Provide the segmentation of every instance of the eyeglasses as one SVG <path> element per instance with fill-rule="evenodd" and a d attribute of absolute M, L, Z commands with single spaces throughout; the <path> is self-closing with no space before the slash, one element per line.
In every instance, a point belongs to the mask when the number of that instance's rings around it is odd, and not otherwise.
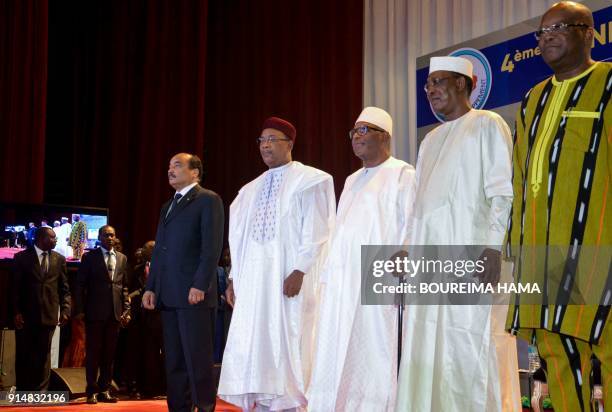
<path fill-rule="evenodd" d="M 258 137 L 254 140 L 256 140 L 256 144 L 259 145 L 263 143 L 271 143 L 273 144 L 280 141 L 288 141 L 292 139 L 285 138 L 281 138 L 271 135 L 268 136 L 264 136 Z"/>
<path fill-rule="evenodd" d="M 448 76 L 446 77 L 434 78 L 428 81 L 427 82 L 424 86 L 424 90 L 426 93 L 433 87 L 438 87 L 445 81 L 452 78 L 455 78 L 455 76 Z"/>
<path fill-rule="evenodd" d="M 535 38 L 539 41 L 542 36 L 549 33 L 553 34 L 562 33 L 567 33 L 571 27 L 590 28 L 589 24 L 579 23 L 558 23 L 546 27 L 542 27 L 534 33 Z"/>
<path fill-rule="evenodd" d="M 366 135 L 368 132 L 373 131 L 384 132 L 386 131 L 372 126 L 363 125 L 365 126 L 361 126 L 351 129 L 349 132 L 349 137 L 351 140 L 353 139 L 355 134 L 356 134 L 361 137 Z"/>

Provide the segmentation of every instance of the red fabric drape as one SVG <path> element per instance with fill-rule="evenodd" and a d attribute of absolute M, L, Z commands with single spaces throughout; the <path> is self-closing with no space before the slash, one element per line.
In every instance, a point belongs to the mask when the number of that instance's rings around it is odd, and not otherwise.
<path fill-rule="evenodd" d="M 52 3 L 50 51 L 53 55 L 50 64 L 49 112 L 50 116 L 46 198 L 47 202 L 109 207 L 111 220 L 128 253 L 154 236 L 161 203 L 172 195 L 166 177 L 168 161 L 172 154 L 181 151 L 201 153 L 204 145 L 204 79 L 205 73 L 207 2 L 198 0 L 169 1 L 117 0 L 94 2 L 71 1 Z"/>
<path fill-rule="evenodd" d="M 361 1 L 342 0 L 332 1 L 318 0 L 306 1 L 256 0 L 210 2 L 209 8 L 209 37 L 207 73 L 205 162 L 209 171 L 208 184 L 223 195 L 226 206 L 232 201 L 240 187 L 266 169 L 254 140 L 261 131 L 261 124 L 267 116 L 278 115 L 291 121 L 297 127 L 297 138 L 293 153 L 294 159 L 321 169 L 333 175 L 338 198 L 347 174 L 359 168 L 359 162 L 353 155 L 347 132 L 352 126 L 362 107 L 362 87 L 363 5 Z"/>
<path fill-rule="evenodd" d="M 265 169 L 253 139 L 258 136 L 263 119 L 271 114 L 285 117 L 296 125 L 298 132 L 294 158 L 329 172 L 334 176 L 338 196 L 346 176 L 360 165 L 352 152 L 347 134 L 362 106 L 362 67 L 363 7 L 361 1 L 338 0 L 331 2 L 323 0 L 299 1 L 261 0 L 195 1 L 144 0 L 87 2 L 66 0 L 52 3 L 50 13 L 49 117 L 45 201 L 50 202 L 110 207 L 112 221 L 130 252 L 147 239 L 153 238 L 161 203 L 172 195 L 165 176 L 169 157 L 180 150 L 203 154 L 206 177 L 205 185 L 221 195 L 227 208 L 241 186 Z"/>
<path fill-rule="evenodd" d="M 45 147 L 45 132 L 47 80 L 48 25 L 48 0 L 0 0 L 0 167 L 0 174 L 2 181 L 0 188 L 0 201 L 39 202 L 43 201 Z"/>

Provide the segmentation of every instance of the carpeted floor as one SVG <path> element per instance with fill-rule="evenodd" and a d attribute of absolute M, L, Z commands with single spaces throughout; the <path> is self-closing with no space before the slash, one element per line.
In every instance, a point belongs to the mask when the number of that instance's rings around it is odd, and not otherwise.
<path fill-rule="evenodd" d="M 60 411 L 75 412 L 87 411 L 136 412 L 142 411 L 153 412 L 163 412 L 167 411 L 167 405 L 165 400 L 143 400 L 139 401 L 131 400 L 120 401 L 113 404 L 103 403 L 99 403 L 95 405 L 89 405 L 84 402 L 84 397 L 82 400 L 78 400 L 67 405 L 55 406 L 39 406 L 35 407 L 29 406 L 12 407 L 8 406 L 4 406 L 0 407 L 0 412 L 23 412 L 26 410 L 34 410 L 38 412 L 50 412 Z M 230 404 L 224 402 L 218 398 L 215 411 L 218 412 L 240 412 L 240 409 Z"/>

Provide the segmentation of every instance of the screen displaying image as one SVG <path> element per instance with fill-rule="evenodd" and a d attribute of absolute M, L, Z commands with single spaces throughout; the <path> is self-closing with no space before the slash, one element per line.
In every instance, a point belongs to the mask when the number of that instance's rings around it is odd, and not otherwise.
<path fill-rule="evenodd" d="M 46 226 L 52 228 L 56 234 L 57 242 L 55 251 L 65 256 L 68 261 L 80 261 L 73 247 L 80 248 L 84 251 L 96 247 L 99 228 L 108 223 L 108 209 L 63 205 L 33 204 L 0 203 L 0 259 L 11 259 L 18 252 L 33 245 L 35 233 L 40 227 Z"/>
<path fill-rule="evenodd" d="M 87 234 L 88 241 L 89 241 L 93 240 L 94 242 L 97 240 L 98 234 L 98 230 L 94 229 L 88 228 L 88 236 Z"/>

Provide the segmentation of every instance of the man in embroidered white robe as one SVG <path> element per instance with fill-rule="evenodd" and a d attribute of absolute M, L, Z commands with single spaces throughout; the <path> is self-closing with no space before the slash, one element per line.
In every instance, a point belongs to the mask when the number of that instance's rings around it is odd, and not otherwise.
<path fill-rule="evenodd" d="M 336 226 L 331 236 L 329 254 L 321 272 L 321 299 L 312 376 L 307 394 L 310 412 L 355 412 L 392 411 L 395 403 L 397 376 L 397 338 L 398 330 L 397 307 L 392 305 L 366 306 L 361 304 L 361 245 L 404 245 L 408 235 L 409 215 L 414 196 L 415 172 L 411 165 L 390 156 L 390 141 L 392 133 L 392 118 L 383 109 L 368 107 L 363 110 L 350 134 L 354 154 L 361 159 L 364 166 L 347 178 L 338 206 Z"/>
<path fill-rule="evenodd" d="M 425 90 L 432 109 L 444 117 L 445 122 L 428 134 L 421 145 L 417 165 L 417 188 L 412 227 L 411 245 L 485 245 L 481 258 L 486 261 L 485 271 L 480 276 L 480 282 L 496 284 L 500 275 L 501 250 L 513 195 L 511 180 L 511 136 L 508 126 L 499 115 L 489 111 L 471 109 L 469 98 L 472 87 L 472 65 L 469 60 L 458 57 L 433 57 Z M 396 411 L 500 411 L 501 405 L 497 360 L 491 333 L 491 305 L 413 305 L 407 306 Z"/>
<path fill-rule="evenodd" d="M 228 302 L 234 306 L 222 367 L 218 394 L 221 398 L 248 411 L 306 410 L 305 376 L 309 371 L 309 357 L 316 304 L 313 294 L 316 282 L 314 268 L 320 255 L 324 250 L 335 216 L 335 200 L 332 177 L 328 174 L 292 160 L 291 153 L 296 133 L 295 128 L 287 121 L 274 117 L 266 120 L 258 141 L 261 157 L 270 169 L 243 187 L 230 207 L 229 239 L 232 262 L 231 280 L 227 294 Z"/>

